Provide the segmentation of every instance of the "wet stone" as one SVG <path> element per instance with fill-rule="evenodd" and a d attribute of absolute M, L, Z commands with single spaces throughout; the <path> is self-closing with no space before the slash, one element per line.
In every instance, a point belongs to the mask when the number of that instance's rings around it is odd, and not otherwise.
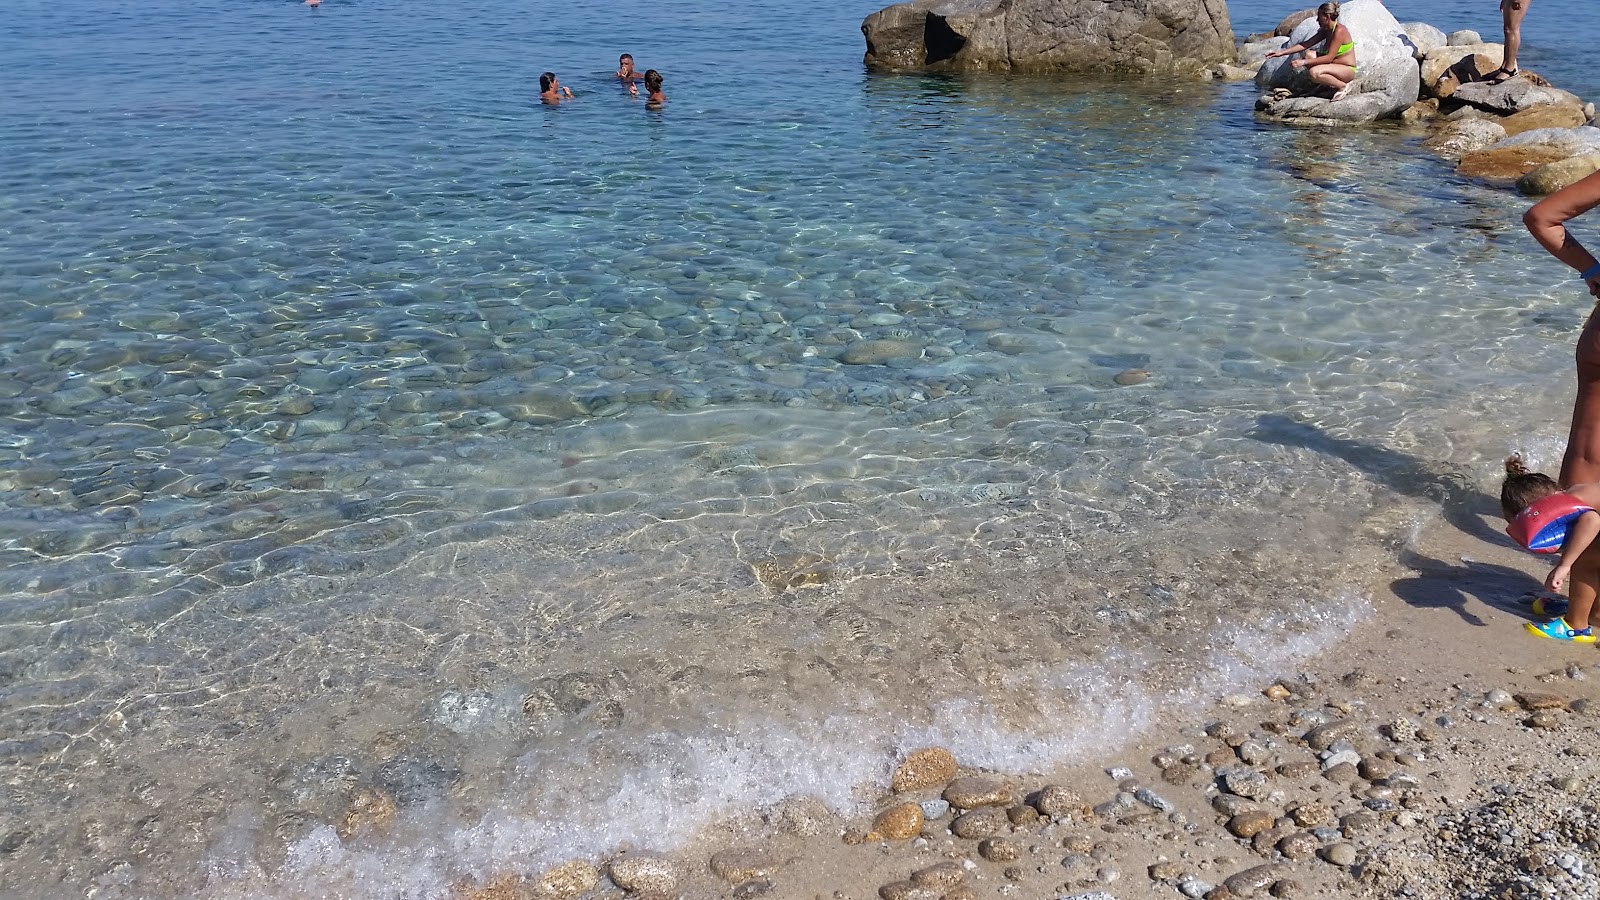
<path fill-rule="evenodd" d="M 649 854 L 623 855 L 611 861 L 607 869 L 611 879 L 619 887 L 630 892 L 651 895 L 665 895 L 673 892 L 677 883 L 677 873 L 674 864 L 667 858 Z"/>
<path fill-rule="evenodd" d="M 978 852 L 984 859 L 994 862 L 1012 862 L 1018 860 L 1022 854 L 1022 847 L 1014 841 L 1001 837 L 991 837 L 979 842 Z"/>
<path fill-rule="evenodd" d="M 713 873 L 727 882 L 738 884 L 765 876 L 772 867 L 772 859 L 765 851 L 755 848 L 729 848 L 715 853 L 710 857 L 708 865 Z"/>
<path fill-rule="evenodd" d="M 398 808 L 395 799 L 388 792 L 372 787 L 361 787 L 352 792 L 348 808 L 336 830 L 340 838 L 347 841 L 366 828 L 386 829 L 396 819 Z"/>
<path fill-rule="evenodd" d="M 965 871 L 959 863 L 951 861 L 936 864 L 917 870 L 911 874 L 910 879 L 913 883 L 921 886 L 939 888 L 957 886 L 965 881 Z"/>
<path fill-rule="evenodd" d="M 979 839 L 992 836 L 1004 830 L 1008 824 L 1004 811 L 996 807 L 986 806 L 963 813 L 952 822 L 950 828 L 952 833 L 966 839 Z"/>
<path fill-rule="evenodd" d="M 1280 776 L 1287 778 L 1304 778 L 1317 773 L 1321 768 L 1315 761 L 1307 760 L 1297 760 L 1280 764 L 1276 770 Z"/>
<path fill-rule="evenodd" d="M 916 884 L 911 880 L 893 882 L 879 886 L 878 895 L 882 900 L 940 900 L 942 894 L 938 889 Z"/>
<path fill-rule="evenodd" d="M 1233 894 L 1240 897 L 1251 897 L 1267 887 L 1285 874 L 1282 866 L 1273 865 L 1263 865 L 1247 869 L 1230 876 L 1224 880 L 1223 885 Z"/>
<path fill-rule="evenodd" d="M 1290 810 L 1290 816 L 1297 826 L 1309 828 L 1328 824 L 1334 821 L 1332 811 L 1327 807 L 1319 803 L 1302 803 Z"/>
<path fill-rule="evenodd" d="M 1277 850 L 1286 858 L 1297 861 L 1310 858 L 1320 849 L 1321 843 L 1312 833 L 1301 831 L 1286 836 L 1276 843 Z"/>
<path fill-rule="evenodd" d="M 919 805 L 923 811 L 924 819 L 928 821 L 935 821 L 943 818 L 950 813 L 951 807 L 947 800 L 940 799 L 923 800 Z"/>
<path fill-rule="evenodd" d="M 1343 719 L 1313 727 L 1303 738 L 1312 749 L 1318 752 L 1329 749 L 1336 741 L 1352 739 L 1360 734 L 1360 724 L 1348 719 Z"/>
<path fill-rule="evenodd" d="M 536 882 L 536 890 L 541 896 L 550 900 L 572 900 L 593 889 L 599 883 L 599 871 L 586 861 L 572 860 L 557 866 L 543 873 Z"/>
<path fill-rule="evenodd" d="M 1083 818 L 1088 809 L 1082 798 L 1074 790 L 1058 785 L 1047 785 L 1038 791 L 1032 798 L 1032 804 L 1041 815 L 1055 819 Z"/>
<path fill-rule="evenodd" d="M 1361 779 L 1357 766 L 1347 762 L 1341 762 L 1323 770 L 1322 774 L 1324 779 L 1337 784 L 1349 784 Z"/>
<path fill-rule="evenodd" d="M 1020 804 L 1009 807 L 1005 812 L 1012 825 L 1025 827 L 1038 823 L 1041 818 L 1037 810 L 1032 805 Z"/>
<path fill-rule="evenodd" d="M 1567 709 L 1569 702 L 1566 698 L 1556 693 L 1527 691 L 1514 694 L 1511 698 L 1525 710 L 1532 712 L 1544 710 Z"/>
<path fill-rule="evenodd" d="M 1244 767 L 1231 767 L 1221 771 L 1222 785 L 1229 793 L 1252 799 L 1259 799 L 1266 796 L 1270 791 L 1270 786 L 1266 777 L 1262 772 Z"/>
<path fill-rule="evenodd" d="M 1342 867 L 1348 867 L 1354 864 L 1356 857 L 1356 850 L 1351 844 L 1340 842 L 1327 847 L 1323 852 L 1323 858 L 1331 864 Z"/>
<path fill-rule="evenodd" d="M 957 761 L 948 749 L 935 747 L 918 750 L 908 755 L 895 771 L 892 780 L 892 788 L 897 792 L 923 789 L 949 783 L 957 774 Z"/>
<path fill-rule="evenodd" d="M 909 840 L 920 835 L 924 823 L 924 819 L 920 805 L 915 803 L 903 803 L 891 807 L 879 813 L 874 821 L 872 830 L 890 840 Z"/>
<path fill-rule="evenodd" d="M 1248 839 L 1272 827 L 1277 819 L 1270 813 L 1260 810 L 1253 810 L 1239 813 L 1231 818 L 1226 825 L 1228 831 L 1238 837 Z"/>
<path fill-rule="evenodd" d="M 781 804 L 775 814 L 776 823 L 780 829 L 789 834 L 802 837 L 814 836 L 820 834 L 832 816 L 831 812 L 822 800 L 812 797 L 803 796 L 790 798 Z"/>
<path fill-rule="evenodd" d="M 1014 802 L 1014 793 L 1008 785 L 1000 779 L 983 776 L 968 776 L 955 779 L 946 788 L 942 796 L 954 807 L 962 809 L 972 809 L 989 806 L 1007 806 Z"/>

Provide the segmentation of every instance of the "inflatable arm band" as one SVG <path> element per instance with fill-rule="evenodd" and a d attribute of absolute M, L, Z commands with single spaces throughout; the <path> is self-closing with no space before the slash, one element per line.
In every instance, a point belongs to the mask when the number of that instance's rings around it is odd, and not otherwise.
<path fill-rule="evenodd" d="M 1556 493 L 1540 499 L 1527 507 L 1513 519 L 1506 529 L 1509 536 L 1524 548 L 1537 553 L 1553 554 L 1559 552 L 1565 540 L 1569 526 L 1584 513 L 1594 510 L 1566 493 Z"/>

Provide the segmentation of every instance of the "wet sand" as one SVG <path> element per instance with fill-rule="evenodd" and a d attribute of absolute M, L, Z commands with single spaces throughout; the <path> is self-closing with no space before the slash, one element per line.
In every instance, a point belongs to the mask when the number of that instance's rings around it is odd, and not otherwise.
<path fill-rule="evenodd" d="M 513 871 L 457 888 L 460 897 L 625 896 L 616 879 L 632 884 L 634 896 L 945 900 L 973 897 L 1055 898 L 1312 897 L 1595 897 L 1600 891 L 1595 875 L 1600 817 L 1586 796 L 1600 769 L 1593 738 L 1600 692 L 1600 650 L 1536 639 L 1521 629 L 1545 571 L 1543 561 L 1459 528 L 1473 518 L 1498 529 L 1479 496 L 1474 507 L 1435 520 L 1367 583 L 1375 613 L 1338 646 L 1269 682 L 1194 707 L 1168 709 L 1157 726 L 1120 753 L 1049 773 L 990 772 L 961 767 L 953 790 L 934 757 L 930 786 L 894 792 L 889 759 L 881 783 L 861 786 L 862 812 L 845 818 L 822 813 L 800 801 L 776 810 L 759 810 L 695 837 L 684 851 L 659 859 L 640 847 L 608 860 L 575 861 L 565 886 Z M 916 823 L 907 803 L 938 813 L 942 795 L 972 807 Z M 947 747 L 959 764 L 963 747 Z"/>

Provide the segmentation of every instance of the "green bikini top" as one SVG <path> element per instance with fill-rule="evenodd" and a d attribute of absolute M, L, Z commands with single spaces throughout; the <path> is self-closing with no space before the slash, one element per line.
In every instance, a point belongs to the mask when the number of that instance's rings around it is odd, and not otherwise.
<path fill-rule="evenodd" d="M 1341 57 L 1353 51 L 1354 41 L 1339 45 L 1336 55 L 1336 57 Z"/>

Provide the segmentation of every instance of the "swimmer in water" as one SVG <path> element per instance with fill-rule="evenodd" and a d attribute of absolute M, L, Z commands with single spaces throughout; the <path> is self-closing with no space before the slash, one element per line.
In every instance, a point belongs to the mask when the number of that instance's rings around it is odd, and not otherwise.
<path fill-rule="evenodd" d="M 659 107 L 666 99 L 662 90 L 663 78 L 658 71 L 651 69 L 646 71 L 644 78 L 646 88 L 648 92 L 647 98 L 647 106 Z"/>
<path fill-rule="evenodd" d="M 570 99 L 574 97 L 570 89 L 560 84 L 557 78 L 553 72 L 545 72 L 540 77 L 540 96 L 542 101 L 551 104 L 557 104 L 563 99 Z"/>

